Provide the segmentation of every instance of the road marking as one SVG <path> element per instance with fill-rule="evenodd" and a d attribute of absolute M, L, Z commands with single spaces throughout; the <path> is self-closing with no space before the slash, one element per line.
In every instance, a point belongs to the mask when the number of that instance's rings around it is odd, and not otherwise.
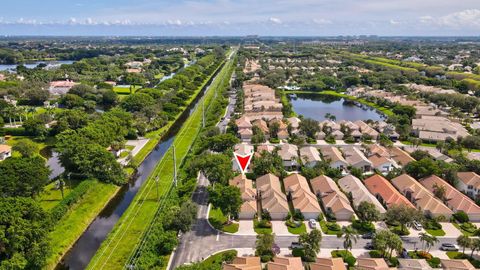
<path fill-rule="evenodd" d="M 218 242 L 220 237 L 220 233 L 218 231 L 217 234 L 216 241 Z"/>

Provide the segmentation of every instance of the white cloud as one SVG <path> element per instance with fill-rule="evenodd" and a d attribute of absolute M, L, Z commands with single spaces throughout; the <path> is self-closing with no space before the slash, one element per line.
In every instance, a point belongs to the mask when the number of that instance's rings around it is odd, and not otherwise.
<path fill-rule="evenodd" d="M 270 19 L 269 17 L 269 21 L 275 24 L 281 24 L 282 22 L 280 19 L 275 17 L 271 17 Z"/>
<path fill-rule="evenodd" d="M 401 24 L 401 23 L 402 22 L 398 21 L 392 19 L 388 22 L 392 25 L 396 25 Z"/>
<path fill-rule="evenodd" d="M 323 25 L 332 24 L 332 21 L 326 19 L 320 18 L 322 19 L 313 19 L 313 22 L 316 24 Z"/>
<path fill-rule="evenodd" d="M 467 27 L 470 28 L 480 28 L 480 9 L 468 9 L 443 16 L 439 17 L 425 16 L 420 17 L 420 22 L 422 23 L 440 26 L 455 28 Z"/>

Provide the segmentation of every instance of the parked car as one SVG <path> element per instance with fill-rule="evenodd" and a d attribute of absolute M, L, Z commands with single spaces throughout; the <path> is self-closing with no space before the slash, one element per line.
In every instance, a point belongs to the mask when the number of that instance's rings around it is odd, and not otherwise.
<path fill-rule="evenodd" d="M 440 249 L 444 251 L 458 251 L 459 249 L 457 245 L 449 243 L 442 243 Z"/>
<path fill-rule="evenodd" d="M 365 249 L 370 250 L 374 250 L 374 246 L 371 242 L 367 242 L 367 243 L 364 247 Z"/>
<path fill-rule="evenodd" d="M 312 219 L 311 220 L 310 218 L 309 223 L 310 228 L 315 229 L 317 224 L 316 220 Z"/>
<path fill-rule="evenodd" d="M 302 249 L 304 248 L 302 244 L 298 242 L 292 242 L 290 246 L 290 249 Z"/>
<path fill-rule="evenodd" d="M 363 240 L 364 239 L 373 239 L 375 235 L 375 233 L 371 232 L 369 232 L 362 235 Z"/>
<path fill-rule="evenodd" d="M 421 225 L 420 223 L 415 221 L 414 223 L 413 221 L 413 227 L 417 230 L 419 230 L 423 229 L 422 223 Z"/>

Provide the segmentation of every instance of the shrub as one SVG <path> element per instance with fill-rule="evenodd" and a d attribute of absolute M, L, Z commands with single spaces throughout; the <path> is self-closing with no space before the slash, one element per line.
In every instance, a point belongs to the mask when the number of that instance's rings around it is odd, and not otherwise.
<path fill-rule="evenodd" d="M 392 258 L 389 258 L 389 265 L 393 267 L 395 267 L 399 266 L 399 262 L 398 258 L 394 257 L 390 257 Z"/>
<path fill-rule="evenodd" d="M 428 260 L 432 259 L 433 256 L 429 253 L 425 251 L 418 251 L 417 254 L 418 257 L 424 259 Z"/>
<path fill-rule="evenodd" d="M 295 212 L 293 216 L 294 219 L 297 220 L 303 221 L 304 220 L 304 216 L 303 215 L 299 210 L 295 210 Z"/>
<path fill-rule="evenodd" d="M 355 265 L 356 261 L 356 259 L 352 256 L 346 256 L 348 257 L 344 258 L 344 262 L 348 264 L 349 267 L 353 267 Z"/>
<path fill-rule="evenodd" d="M 292 255 L 295 257 L 303 257 L 304 255 L 304 250 L 302 249 L 296 248 L 292 250 Z"/>
<path fill-rule="evenodd" d="M 67 212 L 71 207 L 81 199 L 92 186 L 94 184 L 94 180 L 86 180 L 82 182 L 66 196 L 56 206 L 52 208 L 50 213 L 53 222 L 55 223 L 59 221 Z"/>
<path fill-rule="evenodd" d="M 1 128 L 0 131 L 0 135 L 6 135 L 19 136 L 23 136 L 27 135 L 25 129 L 26 128 L 20 127 L 18 128 Z"/>
<path fill-rule="evenodd" d="M 324 217 L 322 213 L 321 212 L 318 216 L 317 220 L 320 221 L 324 220 Z"/>
<path fill-rule="evenodd" d="M 475 225 L 469 222 L 466 222 L 462 224 L 461 223 L 460 228 L 467 232 L 471 233 L 475 233 L 476 229 L 477 229 Z"/>
<path fill-rule="evenodd" d="M 332 223 L 330 222 L 326 224 L 328 229 L 332 231 L 337 231 L 341 230 L 340 224 L 339 226 L 337 223 Z"/>
<path fill-rule="evenodd" d="M 469 217 L 468 216 L 465 212 L 461 211 L 456 212 L 458 213 L 453 214 L 453 215 L 458 222 L 463 223 L 467 222 L 469 221 Z"/>
<path fill-rule="evenodd" d="M 440 258 L 436 257 L 434 257 L 429 260 L 427 260 L 428 264 L 433 268 L 440 268 L 440 264 L 441 262 Z"/>
<path fill-rule="evenodd" d="M 373 250 L 369 252 L 370 257 L 373 258 L 382 258 L 382 254 L 381 251 L 377 250 Z"/>
<path fill-rule="evenodd" d="M 271 222 L 270 222 L 267 220 L 263 219 L 258 222 L 258 227 L 261 228 L 271 228 L 272 226 Z"/>
<path fill-rule="evenodd" d="M 375 227 L 373 223 L 369 222 L 363 222 L 359 220 L 354 220 L 352 223 L 352 227 L 358 231 L 361 232 L 375 232 Z"/>
<path fill-rule="evenodd" d="M 442 229 L 442 225 L 436 220 L 434 219 L 430 219 L 426 221 L 424 226 L 426 229 L 437 230 L 438 230 Z"/>
<path fill-rule="evenodd" d="M 285 225 L 291 228 L 295 228 L 297 227 L 295 223 L 291 220 L 287 220 L 285 223 Z"/>
<path fill-rule="evenodd" d="M 272 260 L 272 256 L 270 255 L 262 255 L 261 258 L 261 262 L 265 262 L 264 263 L 268 262 Z"/>

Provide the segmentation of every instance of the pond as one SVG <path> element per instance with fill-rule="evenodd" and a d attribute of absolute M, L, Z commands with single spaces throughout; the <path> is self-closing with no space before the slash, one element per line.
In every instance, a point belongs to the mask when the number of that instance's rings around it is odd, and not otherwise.
<path fill-rule="evenodd" d="M 361 120 L 366 120 L 370 119 L 376 121 L 385 120 L 385 116 L 373 108 L 354 101 L 335 96 L 318 94 L 290 94 L 289 98 L 294 110 L 298 115 L 302 115 L 307 118 L 311 118 L 320 121 L 326 120 L 325 115 L 328 113 L 335 116 L 337 121 L 342 120 L 354 121 Z"/>
<path fill-rule="evenodd" d="M 46 64 L 46 69 L 51 69 L 59 67 L 63 64 L 71 64 L 75 61 L 67 60 L 60 60 L 58 61 L 40 61 L 29 63 L 25 63 L 23 64 L 26 68 L 31 69 L 36 67 L 40 64 Z M 0 71 L 15 71 L 17 67 L 20 64 L 10 64 L 8 65 L 0 64 Z"/>
<path fill-rule="evenodd" d="M 46 163 L 49 168 L 51 171 L 50 177 L 49 177 L 51 180 L 55 178 L 64 172 L 65 170 L 60 163 L 58 155 L 58 152 L 54 151 L 55 150 L 50 147 L 46 147 L 42 149 L 41 148 L 40 153 L 43 157 L 47 159 Z"/>

